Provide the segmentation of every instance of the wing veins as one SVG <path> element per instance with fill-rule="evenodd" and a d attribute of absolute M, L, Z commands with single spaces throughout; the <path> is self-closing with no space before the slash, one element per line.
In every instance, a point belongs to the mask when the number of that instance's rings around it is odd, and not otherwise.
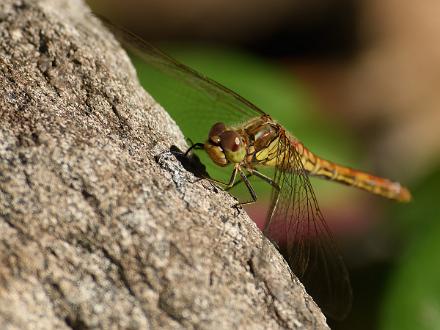
<path fill-rule="evenodd" d="M 294 149 L 288 136 L 284 136 L 279 143 L 277 157 L 277 164 L 274 175 L 274 180 L 280 188 L 278 199 L 276 203 L 272 201 L 269 215 L 267 233 L 268 237 L 280 245 L 285 244 L 287 260 L 293 271 L 300 279 L 316 300 L 322 309 L 335 318 L 342 318 L 347 314 L 351 306 L 351 289 L 347 271 L 334 242 L 333 237 L 320 211 L 312 186 L 301 161 L 299 153 Z M 276 231 L 284 230 L 282 237 Z M 324 276 L 324 282 L 315 279 Z M 282 239 L 287 239 L 283 242 L 278 242 Z"/>

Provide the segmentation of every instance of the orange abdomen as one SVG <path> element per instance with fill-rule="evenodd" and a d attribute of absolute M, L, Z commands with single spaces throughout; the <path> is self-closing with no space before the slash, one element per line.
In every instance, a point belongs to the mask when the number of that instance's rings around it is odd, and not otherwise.
<path fill-rule="evenodd" d="M 347 167 L 339 165 L 319 157 L 314 154 L 306 148 L 299 142 L 293 142 L 294 146 L 300 155 L 304 167 L 311 176 L 316 176 L 359 188 L 375 194 L 402 202 L 407 202 L 411 200 L 411 194 L 408 189 L 396 182 Z"/>

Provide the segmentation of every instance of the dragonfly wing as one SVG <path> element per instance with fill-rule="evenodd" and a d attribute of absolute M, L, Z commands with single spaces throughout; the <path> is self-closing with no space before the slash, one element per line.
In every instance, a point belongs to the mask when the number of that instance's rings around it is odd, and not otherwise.
<path fill-rule="evenodd" d="M 204 142 L 211 127 L 216 122 L 221 121 L 228 125 L 240 123 L 254 117 L 266 114 L 255 105 L 228 88 L 174 59 L 133 33 L 113 24 L 103 17 L 98 16 L 115 35 L 120 42 L 144 64 L 150 69 L 155 70 L 154 77 L 141 81 L 148 92 L 162 104 L 182 129 L 185 135 L 191 137 L 196 142 Z M 193 133 L 195 126 L 204 128 L 203 137 Z M 174 104 L 166 104 L 174 95 L 179 94 L 178 101 Z M 174 81 L 168 88 L 166 79 Z M 159 73 L 159 79 L 156 79 L 155 73 Z M 169 90 L 164 92 L 165 87 Z"/>
<path fill-rule="evenodd" d="M 275 170 L 274 180 L 280 188 L 279 192 L 274 189 L 272 195 L 272 202 L 265 229 L 265 235 L 277 243 L 293 271 L 301 281 L 310 295 L 314 298 L 325 313 L 337 319 L 345 318 L 351 308 L 352 294 L 348 273 L 332 237 L 331 233 L 321 213 L 311 184 L 302 164 L 300 156 L 292 146 L 289 138 L 285 136 L 280 139 L 277 154 L 277 166 Z"/>

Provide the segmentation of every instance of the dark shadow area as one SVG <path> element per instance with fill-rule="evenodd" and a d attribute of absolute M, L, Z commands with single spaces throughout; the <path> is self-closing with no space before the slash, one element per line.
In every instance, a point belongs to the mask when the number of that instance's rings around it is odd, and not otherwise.
<path fill-rule="evenodd" d="M 174 145 L 170 146 L 170 151 L 188 172 L 190 172 L 199 178 L 210 178 L 205 166 L 200 160 L 198 156 L 195 153 L 191 152 L 187 154 Z"/>

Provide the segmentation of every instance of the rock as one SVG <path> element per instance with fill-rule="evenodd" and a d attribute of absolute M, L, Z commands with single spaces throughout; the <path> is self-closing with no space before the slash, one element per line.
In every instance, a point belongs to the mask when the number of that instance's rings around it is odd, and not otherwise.
<path fill-rule="evenodd" d="M 169 151 L 172 144 L 185 148 L 184 138 L 171 118 L 140 86 L 126 53 L 80 0 L 2 0 L 0 8 L 0 329 L 122 328 L 126 329 L 169 328 L 327 328 L 324 317 L 272 245 L 263 239 L 261 233 L 243 210 L 234 208 L 236 202 L 229 194 L 218 189 L 205 180 L 198 180 L 181 165 Z M 259 257 L 263 247 L 266 261 Z"/>

